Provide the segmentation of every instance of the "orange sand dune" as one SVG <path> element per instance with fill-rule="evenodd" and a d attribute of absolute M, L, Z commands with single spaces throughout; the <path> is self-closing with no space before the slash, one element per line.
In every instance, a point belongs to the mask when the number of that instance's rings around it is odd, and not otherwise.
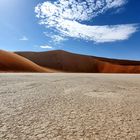
<path fill-rule="evenodd" d="M 47 72 L 47 70 L 41 67 L 29 60 L 14 53 L 0 50 L 0 72 Z"/>
<path fill-rule="evenodd" d="M 90 56 L 75 54 L 59 50 L 55 50 L 57 51 L 39 52 L 15 52 L 18 54 L 28 59 L 41 66 L 46 67 L 53 69 L 59 70 L 60 71 L 71 72 L 75 72 L 100 73 L 140 73 L 140 61 L 121 60 L 112 59 L 102 58 L 98 57 Z"/>

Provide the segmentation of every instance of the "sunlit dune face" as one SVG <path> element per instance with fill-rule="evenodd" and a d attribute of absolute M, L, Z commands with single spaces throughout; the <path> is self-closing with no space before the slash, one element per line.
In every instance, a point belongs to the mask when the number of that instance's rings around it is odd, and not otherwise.
<path fill-rule="evenodd" d="M 15 53 L 8 52 L 6 51 L 1 51 L 0 49 L 0 72 L 2 71 L 17 72 L 47 72 L 47 70 L 45 68 L 41 67 L 38 65 L 29 60 L 24 58 L 20 56 L 15 54 Z"/>

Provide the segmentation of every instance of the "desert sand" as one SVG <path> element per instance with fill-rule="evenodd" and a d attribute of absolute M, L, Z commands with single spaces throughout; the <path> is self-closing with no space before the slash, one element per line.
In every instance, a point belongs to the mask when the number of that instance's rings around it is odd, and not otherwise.
<path fill-rule="evenodd" d="M 47 72 L 45 73 L 52 72 L 61 72 L 88 73 L 140 73 L 140 61 L 121 60 L 104 58 L 99 57 L 76 54 L 60 50 L 51 51 L 45 52 L 11 52 L 0 50 L 0 72 L 41 72 L 39 73 Z"/>
<path fill-rule="evenodd" d="M 76 54 L 60 50 L 54 50 L 56 51 L 38 52 L 16 52 L 16 54 L 17 54 L 24 57 L 41 66 L 61 71 L 68 72 L 75 72 L 94 73 L 140 73 L 140 61 L 121 60 L 104 58 L 99 57 L 91 56 Z"/>
<path fill-rule="evenodd" d="M 140 138 L 140 75 L 106 74 L 69 74 L 62 73 L 56 74 L 18 74 L 0 74 L 0 140 L 139 140 Z"/>
<path fill-rule="evenodd" d="M 0 72 L 47 72 L 47 69 L 40 66 L 39 66 L 33 62 L 27 59 L 12 52 L 11 52 L 0 50 Z"/>

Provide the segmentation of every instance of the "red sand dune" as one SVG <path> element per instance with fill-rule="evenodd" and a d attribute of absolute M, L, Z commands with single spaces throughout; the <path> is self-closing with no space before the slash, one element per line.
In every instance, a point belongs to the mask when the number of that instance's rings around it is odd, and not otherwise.
<path fill-rule="evenodd" d="M 47 72 L 47 70 L 46 69 L 41 67 L 29 60 L 14 53 L 0 50 L 0 72 Z"/>
<path fill-rule="evenodd" d="M 97 57 L 91 56 L 82 55 L 70 53 L 65 51 L 57 50 L 58 51 L 39 52 L 16 52 L 16 54 L 18 54 L 28 59 L 41 66 L 61 71 L 70 72 L 75 72 L 102 73 L 140 73 L 140 61 L 121 60 L 111 59 Z"/>

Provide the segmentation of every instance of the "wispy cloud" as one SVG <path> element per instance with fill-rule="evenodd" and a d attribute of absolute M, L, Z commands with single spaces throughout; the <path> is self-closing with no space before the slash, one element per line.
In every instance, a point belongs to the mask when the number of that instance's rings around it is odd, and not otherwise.
<path fill-rule="evenodd" d="M 55 34 L 52 32 L 44 32 L 44 35 L 51 40 L 48 42 L 54 42 L 52 43 L 58 44 L 66 40 L 67 40 L 67 38 L 61 34 L 62 35 L 56 34 Z"/>
<path fill-rule="evenodd" d="M 55 43 L 59 43 L 65 40 L 67 39 L 62 36 L 58 35 L 53 35 L 52 38 Z"/>
<path fill-rule="evenodd" d="M 97 43 L 104 42 L 110 42 L 122 40 L 128 39 L 132 33 L 136 32 L 137 28 L 137 25 L 133 24 L 123 25 L 119 25 L 107 26 L 109 25 L 103 26 L 90 26 L 81 24 L 75 21 L 72 21 L 66 20 L 60 24 L 61 28 L 59 29 L 58 30 L 67 36 L 79 38 L 92 41 L 99 42 Z"/>
<path fill-rule="evenodd" d="M 84 0 L 86 1 L 78 0 L 68 0 L 70 1 L 64 0 L 57 0 L 56 2 L 52 2 L 48 1 L 41 4 L 38 4 L 35 9 L 38 18 L 41 18 L 40 24 L 45 24 L 47 28 L 54 28 L 61 33 L 62 36 L 78 38 L 82 39 L 89 40 L 96 42 L 111 42 L 115 41 L 128 39 L 133 33 L 137 31 L 137 27 L 136 24 L 128 24 L 116 25 L 108 26 L 110 25 L 98 26 L 91 26 L 84 24 L 80 23 L 83 21 L 87 21 L 90 20 L 99 15 L 104 13 L 108 10 L 114 8 L 112 9 L 119 8 L 122 6 L 128 1 L 124 0 Z M 61 37 L 60 39 L 58 38 L 59 41 L 61 41 Z"/>
<path fill-rule="evenodd" d="M 46 45 L 42 45 L 41 47 L 40 45 L 40 48 L 45 49 L 53 49 L 53 47 L 51 46 Z"/>
<path fill-rule="evenodd" d="M 24 36 L 18 40 L 22 41 L 28 41 L 29 39 L 25 36 Z"/>

